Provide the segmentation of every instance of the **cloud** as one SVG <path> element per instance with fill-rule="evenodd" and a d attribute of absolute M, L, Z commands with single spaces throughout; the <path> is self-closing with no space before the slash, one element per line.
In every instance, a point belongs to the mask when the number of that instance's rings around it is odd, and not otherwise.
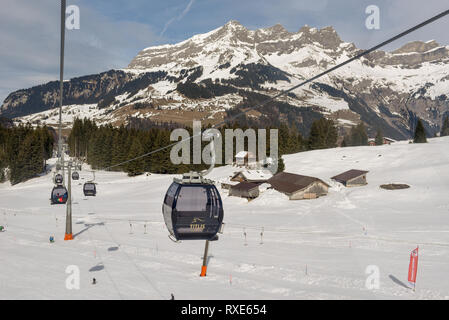
<path fill-rule="evenodd" d="M 176 17 L 174 17 L 170 19 L 166 22 L 162 31 L 159 36 L 163 36 L 166 31 L 171 24 L 175 21 L 179 21 L 189 12 L 191 7 L 195 1 L 196 0 L 190 0 L 188 4 L 182 12 L 181 14 Z"/>
<path fill-rule="evenodd" d="M 33 1 L 23 0 L 2 0 L 2 8 L 9 8 L 0 12 L 0 71 L 0 104 L 8 94 L 16 90 L 41 84 L 53 80 L 59 80 L 60 12 L 60 1 L 48 0 Z M 132 21 L 115 19 L 107 16 L 89 5 L 89 1 L 80 0 L 78 1 L 69 1 L 68 5 L 75 4 L 80 7 L 80 14 L 81 26 L 80 30 L 66 30 L 65 79 L 104 71 L 114 68 L 124 68 L 141 49 L 151 44 L 157 39 L 157 35 L 148 24 Z"/>
<path fill-rule="evenodd" d="M 427 0 L 424 5 L 422 0 L 285 0 L 271 1 L 249 0 L 168 0 L 164 1 L 130 0 L 68 0 L 68 5 L 79 5 L 81 15 L 81 30 L 66 31 L 66 59 L 65 78 L 97 73 L 111 69 L 125 67 L 139 51 L 152 45 L 182 41 L 196 34 L 210 31 L 234 18 L 250 29 L 268 27 L 281 22 L 289 31 L 296 32 L 305 24 L 315 27 L 333 26 L 344 41 L 353 42 L 360 48 L 368 48 L 448 8 L 442 0 Z M 3 0 L 0 15 L 0 102 L 12 91 L 59 79 L 59 1 L 51 0 L 32 1 L 28 0 Z M 449 16 L 386 47 L 389 51 L 408 41 L 436 39 L 440 44 L 449 44 Z M 365 26 L 366 15 L 365 10 L 368 5 L 378 5 L 381 11 L 381 30 L 367 30 Z"/>

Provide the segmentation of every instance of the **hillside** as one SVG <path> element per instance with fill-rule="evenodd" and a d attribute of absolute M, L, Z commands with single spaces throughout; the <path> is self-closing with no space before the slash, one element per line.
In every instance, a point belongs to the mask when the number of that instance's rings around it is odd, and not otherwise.
<path fill-rule="evenodd" d="M 185 124 L 197 119 L 216 124 L 229 115 L 230 110 L 252 106 L 270 97 L 359 53 L 360 49 L 351 43 L 343 41 L 332 27 L 318 29 L 304 26 L 297 32 L 289 32 L 280 25 L 257 30 L 249 30 L 236 21 L 231 21 L 225 25 L 207 33 L 198 35 L 176 44 L 151 47 L 142 50 L 126 68 L 73 79 L 64 83 L 64 99 L 68 113 L 86 115 L 102 123 L 127 124 L 132 117 Z M 396 139 L 408 138 L 413 130 L 417 117 L 422 118 L 427 131 L 431 136 L 438 131 L 445 115 L 449 114 L 449 51 L 448 47 L 433 41 L 415 41 L 391 52 L 377 51 L 334 72 L 314 83 L 296 90 L 286 98 L 281 99 L 250 117 L 265 120 L 277 112 L 281 120 L 288 121 L 303 132 L 308 132 L 310 120 L 320 114 L 335 120 L 342 129 L 363 120 L 373 135 L 378 127 L 387 135 Z M 1 107 L 0 114 L 24 122 L 55 124 L 50 110 L 58 106 L 58 82 L 54 81 L 34 88 L 20 90 L 10 94 Z"/>
<path fill-rule="evenodd" d="M 408 144 L 404 142 L 377 147 L 340 148 L 307 152 L 285 156 L 286 171 L 319 177 L 331 185 L 329 196 L 307 201 L 290 201 L 282 195 L 270 190 L 252 202 L 228 196 L 221 190 L 225 212 L 225 230 L 219 241 L 211 243 L 208 276 L 199 278 L 204 242 L 173 243 L 168 238 L 161 211 L 161 202 L 173 176 L 147 175 L 131 178 L 122 173 L 96 172 L 98 195 L 94 198 L 83 198 L 81 185 L 74 185 L 73 224 L 75 240 L 64 243 L 65 206 L 50 206 L 48 199 L 52 185 L 50 174 L 19 185 L 0 184 L 0 224 L 5 225 L 7 231 L 0 234 L 0 258 L 2 269 L 0 276 L 0 299 L 169 299 L 172 292 L 176 299 L 449 299 L 449 281 L 446 276 L 449 259 L 449 205 L 447 197 L 449 166 L 449 138 L 430 139 L 428 144 Z M 331 176 L 352 168 L 369 170 L 367 186 L 347 189 L 329 180 Z M 406 288 L 409 254 L 418 244 L 421 249 L 416 293 Z M 81 272 L 81 290 L 67 290 L 65 286 L 68 265 L 78 265 Z M 380 289 L 369 290 L 364 286 L 368 275 L 364 273 L 371 264 L 380 269 Z M 380 184 L 393 182 L 406 183 L 412 187 L 406 190 L 389 191 L 378 188 Z M 228 166 L 215 169 L 209 177 L 215 179 L 228 176 L 236 169 Z M 92 178 L 91 172 L 83 170 L 81 183 Z M 50 244 L 48 240 L 53 234 L 57 242 Z M 90 285 L 94 276 L 98 285 Z M 244 231 L 248 235 L 245 246 Z M 260 235 L 263 227 L 263 245 Z"/>

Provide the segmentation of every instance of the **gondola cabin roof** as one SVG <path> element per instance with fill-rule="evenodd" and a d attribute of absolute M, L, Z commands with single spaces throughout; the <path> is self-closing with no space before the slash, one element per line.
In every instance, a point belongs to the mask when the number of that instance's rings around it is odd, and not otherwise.
<path fill-rule="evenodd" d="M 181 179 L 177 178 L 174 178 L 174 182 L 184 185 L 198 184 L 209 185 L 214 185 L 214 181 L 207 179 L 203 177 L 199 174 L 195 172 L 184 173 Z"/>

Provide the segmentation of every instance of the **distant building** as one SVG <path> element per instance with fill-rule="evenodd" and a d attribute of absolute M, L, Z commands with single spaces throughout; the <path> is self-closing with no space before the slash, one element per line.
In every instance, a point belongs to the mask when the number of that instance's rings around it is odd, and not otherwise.
<path fill-rule="evenodd" d="M 352 170 L 347 171 L 331 178 L 331 179 L 341 183 L 347 187 L 349 187 L 362 186 L 367 184 L 367 173 L 370 171 L 364 171 L 352 169 Z"/>
<path fill-rule="evenodd" d="M 257 198 L 259 195 L 259 187 L 262 183 L 241 182 L 236 185 L 231 187 L 229 190 L 229 196 L 233 196 L 251 199 Z"/>
<path fill-rule="evenodd" d="M 255 182 L 253 183 L 261 182 L 265 182 L 273 176 L 271 172 L 267 170 L 244 170 L 237 172 L 232 176 L 231 181 L 242 182 L 246 181 L 247 182 Z"/>
<path fill-rule="evenodd" d="M 384 137 L 384 144 L 388 144 L 389 146 L 389 144 L 397 142 L 396 140 L 386 137 Z"/>
<path fill-rule="evenodd" d="M 230 190 L 231 187 L 236 185 L 240 183 L 236 181 L 231 181 L 230 178 L 227 178 L 220 181 L 221 188 L 225 190 Z"/>
<path fill-rule="evenodd" d="M 256 167 L 257 165 L 257 160 L 256 155 L 250 152 L 246 151 L 241 151 L 237 153 L 235 157 L 235 165 L 242 167 Z"/>
<path fill-rule="evenodd" d="M 289 198 L 291 200 L 314 199 L 328 194 L 329 185 L 323 181 L 317 178 L 313 177 L 305 176 L 284 172 L 278 173 L 268 180 L 268 182 L 273 188 L 279 192 L 286 194 Z"/>
<path fill-rule="evenodd" d="M 397 142 L 396 140 L 386 137 L 384 137 L 383 140 L 383 144 L 386 145 L 391 145 L 389 144 Z M 376 146 L 375 140 L 374 138 L 371 138 L 368 140 L 368 144 L 371 146 Z"/>

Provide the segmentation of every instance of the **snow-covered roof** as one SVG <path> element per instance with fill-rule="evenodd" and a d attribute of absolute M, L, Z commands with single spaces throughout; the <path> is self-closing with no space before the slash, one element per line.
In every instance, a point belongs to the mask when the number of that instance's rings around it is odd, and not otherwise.
<path fill-rule="evenodd" d="M 235 157 L 238 158 L 243 158 L 247 156 L 250 157 L 255 157 L 255 155 L 251 152 L 245 151 L 241 151 L 237 153 Z"/>
<path fill-rule="evenodd" d="M 240 171 L 235 174 L 234 177 L 238 175 L 238 174 L 242 174 L 245 179 L 249 181 L 261 181 L 270 179 L 273 176 L 271 172 L 267 170 L 243 170 L 245 171 Z"/>
<path fill-rule="evenodd" d="M 240 182 L 236 181 L 232 181 L 230 177 L 226 178 L 223 178 L 219 180 L 219 183 L 222 183 L 230 185 L 236 185 Z"/>

